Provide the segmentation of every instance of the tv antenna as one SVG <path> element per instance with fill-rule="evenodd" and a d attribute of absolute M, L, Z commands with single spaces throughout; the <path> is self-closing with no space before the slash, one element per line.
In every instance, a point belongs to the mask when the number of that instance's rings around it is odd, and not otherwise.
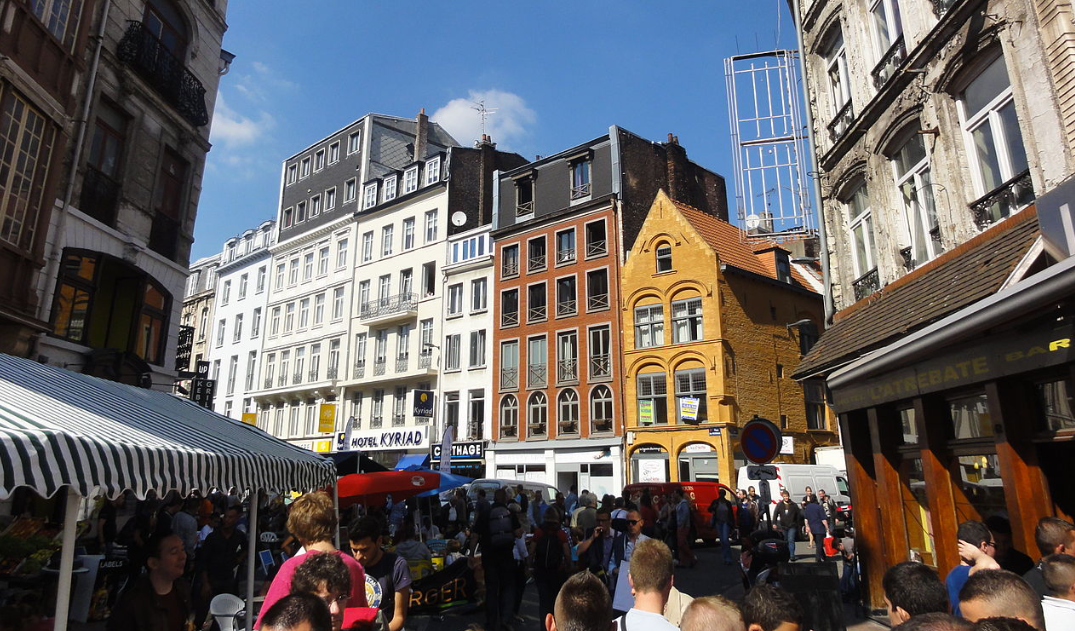
<path fill-rule="evenodd" d="M 497 112 L 498 108 L 488 109 L 485 105 L 484 100 L 479 101 L 474 103 L 476 104 L 472 108 L 479 112 L 481 119 L 481 130 L 483 137 L 486 132 L 486 122 L 487 116 L 491 115 Z"/>

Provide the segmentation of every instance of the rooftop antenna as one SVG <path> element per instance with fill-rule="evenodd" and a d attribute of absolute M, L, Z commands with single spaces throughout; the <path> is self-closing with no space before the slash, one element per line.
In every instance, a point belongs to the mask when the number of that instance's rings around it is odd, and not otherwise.
<path fill-rule="evenodd" d="M 472 108 L 479 112 L 481 119 L 481 130 L 483 137 L 486 133 L 486 117 L 497 112 L 498 108 L 489 109 L 485 107 L 484 100 L 480 101 L 474 103 L 476 104 Z"/>

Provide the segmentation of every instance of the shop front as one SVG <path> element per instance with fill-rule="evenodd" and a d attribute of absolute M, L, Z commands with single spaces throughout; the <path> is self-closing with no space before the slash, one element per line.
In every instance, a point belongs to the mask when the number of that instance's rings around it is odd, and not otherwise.
<path fill-rule="evenodd" d="M 354 431 L 349 437 L 343 432 L 337 434 L 336 445 L 336 452 L 360 451 L 379 464 L 392 470 L 405 455 L 428 455 L 430 446 L 430 426 L 411 426 L 376 430 Z"/>
<path fill-rule="evenodd" d="M 632 483 L 647 482 L 659 482 L 720 481 L 734 485 L 736 465 L 731 450 L 738 436 L 738 427 L 728 425 L 720 427 L 684 427 L 649 429 L 638 429 L 628 432 L 628 448 L 629 478 Z"/>
<path fill-rule="evenodd" d="M 451 473 L 476 479 L 485 477 L 486 464 L 485 453 L 485 441 L 473 441 L 469 442 L 452 442 L 451 447 L 450 463 Z M 431 468 L 439 469 L 443 452 L 442 443 L 432 445 L 431 456 Z"/>
<path fill-rule="evenodd" d="M 623 446 L 620 438 L 604 439 L 566 440 L 532 442 L 504 442 L 495 444 L 486 451 L 487 477 L 536 481 L 552 485 L 566 495 L 571 486 L 575 485 L 579 491 L 588 490 L 599 495 L 609 494 L 618 495 L 625 484 L 623 468 Z"/>

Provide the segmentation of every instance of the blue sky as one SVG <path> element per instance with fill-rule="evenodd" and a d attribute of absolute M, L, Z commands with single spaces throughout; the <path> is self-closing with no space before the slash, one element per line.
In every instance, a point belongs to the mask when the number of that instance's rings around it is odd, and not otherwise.
<path fill-rule="evenodd" d="M 496 112 L 488 117 L 487 129 L 499 147 L 529 157 L 552 154 L 600 135 L 613 123 L 652 140 L 663 141 L 669 132 L 676 134 L 691 159 L 725 176 L 732 191 L 732 154 L 723 63 L 726 56 L 796 46 L 786 0 L 694 0 L 690 1 L 592 0 L 522 2 L 322 0 L 231 0 L 224 48 L 238 55 L 229 74 L 221 78 L 195 233 L 192 260 L 220 251 L 224 240 L 276 214 L 281 160 L 370 111 L 412 118 L 422 107 L 466 146 L 480 135 L 479 117 L 470 102 L 481 99 Z"/>

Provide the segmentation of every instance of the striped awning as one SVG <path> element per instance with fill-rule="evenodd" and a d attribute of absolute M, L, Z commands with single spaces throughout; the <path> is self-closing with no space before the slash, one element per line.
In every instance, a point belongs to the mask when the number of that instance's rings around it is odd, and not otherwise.
<path fill-rule="evenodd" d="M 114 497 L 129 489 L 142 499 L 150 489 L 161 495 L 173 489 L 187 494 L 191 489 L 230 488 L 275 492 L 312 490 L 335 482 L 334 464 L 318 455 L 279 440 L 257 428 L 217 414 L 190 401 L 166 393 L 134 387 L 7 355 L 0 354 L 0 500 L 8 497 L 18 487 L 28 487 L 47 498 L 64 486 L 71 486 L 84 497 L 95 491 Z"/>

